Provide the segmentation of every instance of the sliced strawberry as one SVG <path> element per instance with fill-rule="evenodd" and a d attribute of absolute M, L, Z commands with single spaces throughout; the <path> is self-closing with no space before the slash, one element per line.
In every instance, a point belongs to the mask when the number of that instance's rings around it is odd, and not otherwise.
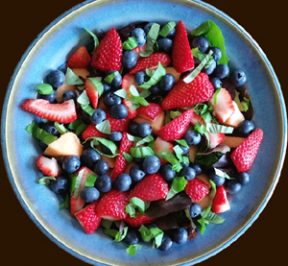
<path fill-rule="evenodd" d="M 225 135 L 222 133 L 208 133 L 209 137 L 209 148 L 212 149 L 216 147 L 221 143 L 225 140 L 224 139 Z"/>
<path fill-rule="evenodd" d="M 192 202 L 198 202 L 202 200 L 205 196 L 209 194 L 209 185 L 205 182 L 197 178 L 193 179 L 194 180 L 189 181 L 185 189 L 186 194 L 191 198 Z"/>
<path fill-rule="evenodd" d="M 115 28 L 111 28 L 113 29 L 109 30 L 101 41 L 98 47 L 95 51 L 92 58 L 92 62 L 91 65 L 95 68 L 102 71 L 120 71 L 121 67 L 122 55 L 122 43 L 119 35 Z"/>
<path fill-rule="evenodd" d="M 189 110 L 184 112 L 180 115 L 180 116 L 174 119 L 167 124 L 162 128 L 158 131 L 158 136 L 164 140 L 169 141 L 173 141 L 179 139 L 183 137 L 187 131 L 190 125 L 192 119 L 194 115 L 194 111 L 193 110 Z"/>
<path fill-rule="evenodd" d="M 145 45 L 147 44 L 143 45 L 144 46 L 134 48 L 133 51 L 135 51 L 139 56 L 140 53 L 145 51 L 147 46 Z"/>
<path fill-rule="evenodd" d="M 214 90 L 213 86 L 210 81 L 208 75 L 204 73 L 200 73 L 192 82 L 187 84 L 183 80 L 178 81 L 174 87 L 164 99 L 162 103 L 163 110 L 167 110 L 179 108 L 190 107 L 203 102 L 210 100 L 213 95 Z"/>
<path fill-rule="evenodd" d="M 128 74 L 124 75 L 124 76 L 122 80 L 122 88 L 126 90 L 126 92 L 129 92 L 130 86 L 133 85 L 136 87 L 137 87 L 137 84 L 135 80 L 134 75 Z"/>
<path fill-rule="evenodd" d="M 126 218 L 127 216 L 125 209 L 125 208 L 128 203 L 128 199 L 127 194 L 122 192 L 116 191 L 111 191 L 107 193 L 103 195 L 103 196 L 98 203 L 97 207 L 96 208 L 96 212 L 98 216 L 104 219 L 111 220 L 122 220 Z"/>
<path fill-rule="evenodd" d="M 146 70 L 148 68 L 150 69 L 157 68 L 157 67 L 159 63 L 163 66 L 165 67 L 169 65 L 171 62 L 171 60 L 168 54 L 160 52 L 157 52 L 147 57 L 143 57 L 139 59 L 137 64 L 130 72 L 130 74 L 134 74 L 140 71 Z"/>
<path fill-rule="evenodd" d="M 190 46 L 189 42 L 185 25 L 183 21 L 179 21 L 176 27 L 176 34 L 174 38 L 173 45 L 172 55 L 173 63 L 174 68 L 180 73 L 182 73 L 193 68 L 194 66 L 194 60 L 192 55 Z"/>
<path fill-rule="evenodd" d="M 129 121 L 129 119 L 128 118 L 124 119 L 116 119 L 112 117 L 108 114 L 107 115 L 107 119 L 110 123 L 111 129 L 112 132 L 117 131 L 123 132 L 127 132 Z"/>
<path fill-rule="evenodd" d="M 197 114 L 196 115 L 195 111 L 191 122 L 192 124 L 193 125 L 197 125 L 195 124 L 199 123 L 203 125 L 205 125 L 205 122 L 202 117 Z"/>
<path fill-rule="evenodd" d="M 56 159 L 54 158 L 49 158 L 42 155 L 41 155 L 37 158 L 36 163 L 36 165 L 39 170 L 46 176 L 52 176 L 56 177 L 60 175 L 61 171 L 61 169 L 58 164 Z"/>
<path fill-rule="evenodd" d="M 130 101 L 126 99 L 124 99 L 123 102 L 123 104 L 127 107 L 128 111 L 128 119 L 134 119 L 137 115 L 137 110 L 134 106 L 133 108 L 133 103 Z"/>
<path fill-rule="evenodd" d="M 224 144 L 231 148 L 237 148 L 245 139 L 240 137 L 226 136 L 224 136 L 223 143 Z"/>
<path fill-rule="evenodd" d="M 106 135 L 101 132 L 97 130 L 94 124 L 89 124 L 91 125 L 88 125 L 86 129 L 83 132 L 81 136 L 82 139 L 85 140 L 86 140 L 92 137 L 105 137 Z"/>
<path fill-rule="evenodd" d="M 154 219 L 144 214 L 139 214 L 137 217 L 133 218 L 128 215 L 127 216 L 125 220 L 126 223 L 133 228 L 138 228 L 142 225 L 150 223 L 154 221 Z"/>
<path fill-rule="evenodd" d="M 244 172 L 249 171 L 252 167 L 255 159 L 257 155 L 261 144 L 263 139 L 263 131 L 259 128 L 254 131 L 231 153 L 231 158 L 233 162 L 236 167 L 238 172 Z"/>
<path fill-rule="evenodd" d="M 149 175 L 147 176 L 134 187 L 131 191 L 129 195 L 129 198 L 136 197 L 148 202 L 156 201 L 158 200 L 165 199 L 169 191 L 169 189 L 168 185 L 164 179 L 158 174 L 152 174 L 154 175 Z"/>
<path fill-rule="evenodd" d="M 68 60 L 67 64 L 69 68 L 85 68 L 89 66 L 91 60 L 91 56 L 90 56 L 86 47 L 85 46 L 81 46 L 75 51 L 71 54 Z"/>
<path fill-rule="evenodd" d="M 155 103 L 149 103 L 149 105 L 147 106 L 141 106 L 141 107 L 137 109 L 137 112 L 138 116 L 148 120 L 152 121 L 156 118 L 161 114 L 163 113 L 163 111 L 160 105 Z"/>
<path fill-rule="evenodd" d="M 232 114 L 228 119 L 228 120 L 225 121 L 225 124 L 229 126 L 236 127 L 242 122 L 246 119 L 245 118 L 244 116 L 239 109 L 238 105 L 233 101 L 232 103 L 234 108 L 234 112 Z"/>
<path fill-rule="evenodd" d="M 92 82 L 88 78 L 85 82 L 85 90 L 91 104 L 94 109 L 96 109 L 98 105 L 99 93 L 97 89 Z"/>
<path fill-rule="evenodd" d="M 97 203 L 93 203 L 91 204 L 90 204 L 83 209 L 75 213 L 75 216 L 78 221 L 81 225 L 84 230 L 87 234 L 91 234 L 95 232 L 100 226 L 101 222 L 101 218 L 96 214 L 96 209 Z"/>
<path fill-rule="evenodd" d="M 41 99 L 28 99 L 23 102 L 21 106 L 23 110 L 24 110 L 40 117 L 47 120 L 55 122 L 64 123 L 64 124 L 73 122 L 77 119 L 77 115 L 74 101 L 72 100 L 67 101 L 61 104 L 52 104 L 45 100 Z"/>
<path fill-rule="evenodd" d="M 164 152 L 170 151 L 168 152 L 173 152 L 173 144 L 164 140 L 159 137 L 157 137 L 154 143 L 154 146 L 153 146 L 155 153 L 159 155 L 160 154 Z"/>
<path fill-rule="evenodd" d="M 225 212 L 229 210 L 230 210 L 230 206 L 229 202 L 227 198 L 226 190 L 225 190 L 224 186 L 219 186 L 221 187 L 218 187 L 214 198 L 212 204 L 212 211 L 217 214 Z"/>

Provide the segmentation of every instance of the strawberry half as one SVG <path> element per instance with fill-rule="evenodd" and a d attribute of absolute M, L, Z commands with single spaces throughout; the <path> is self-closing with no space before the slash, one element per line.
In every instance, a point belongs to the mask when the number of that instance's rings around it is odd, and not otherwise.
<path fill-rule="evenodd" d="M 67 64 L 69 68 L 85 68 L 89 66 L 91 59 L 91 57 L 87 50 L 88 49 L 84 46 L 81 46 L 75 51 L 71 54 L 68 60 Z"/>
<path fill-rule="evenodd" d="M 189 127 L 194 114 L 194 110 L 189 110 L 184 112 L 179 116 L 171 121 L 158 131 L 158 136 L 164 140 L 169 141 L 173 141 L 177 139 L 179 139 L 183 137 L 187 131 Z"/>
<path fill-rule="evenodd" d="M 125 222 L 129 225 L 134 228 L 138 228 L 142 225 L 150 223 L 154 221 L 154 219 L 144 214 L 139 214 L 137 217 L 133 218 L 128 215 L 127 216 L 125 220 Z"/>
<path fill-rule="evenodd" d="M 208 133 L 209 137 L 209 147 L 210 149 L 214 149 L 216 147 L 224 141 L 225 134 L 223 133 Z"/>
<path fill-rule="evenodd" d="M 75 216 L 78 221 L 81 225 L 83 229 L 87 234 L 91 234 L 95 232 L 100 226 L 101 222 L 101 218 L 96 214 L 96 209 L 97 203 L 93 203 L 91 204 L 90 204 L 83 209 L 75 213 Z"/>
<path fill-rule="evenodd" d="M 182 73 L 193 68 L 194 66 L 194 61 L 189 42 L 185 25 L 183 21 L 179 21 L 176 27 L 176 34 L 174 38 L 173 45 L 172 55 L 173 63 L 174 68 L 180 73 Z"/>
<path fill-rule="evenodd" d="M 185 189 L 186 194 L 191 198 L 192 202 L 198 202 L 202 200 L 205 196 L 209 194 L 210 190 L 209 189 L 209 185 L 205 182 L 197 178 L 193 179 L 194 180 L 189 181 Z"/>
<path fill-rule="evenodd" d="M 150 69 L 157 68 L 157 67 L 159 63 L 163 66 L 165 67 L 169 65 L 171 62 L 171 60 L 168 54 L 160 52 L 156 52 L 147 57 L 143 57 L 139 59 L 137 64 L 130 72 L 130 74 L 134 74 L 140 71 L 146 70 L 148 68 Z"/>
<path fill-rule="evenodd" d="M 168 185 L 164 179 L 158 174 L 152 174 L 154 175 L 149 175 L 147 176 L 134 187 L 131 191 L 129 195 L 129 198 L 136 197 L 148 202 L 156 201 L 158 200 L 165 199 L 169 191 L 169 189 Z"/>
<path fill-rule="evenodd" d="M 230 210 L 230 206 L 229 202 L 227 198 L 226 190 L 225 190 L 224 186 L 221 186 L 217 188 L 215 196 L 212 203 L 212 211 L 217 214 L 225 212 L 229 210 Z"/>
<path fill-rule="evenodd" d="M 64 123 L 64 124 L 73 122 L 77 119 L 77 115 L 75 107 L 75 104 L 73 100 L 65 101 L 64 103 L 58 104 L 52 104 L 45 100 L 41 99 L 27 99 L 21 105 L 22 109 L 35 115 L 47 120 L 55 122 Z"/>
<path fill-rule="evenodd" d="M 107 119 L 109 122 L 111 127 L 111 131 L 114 132 L 114 131 L 127 132 L 129 120 L 128 118 L 122 119 L 116 119 L 112 117 L 107 113 Z"/>
<path fill-rule="evenodd" d="M 116 191 L 111 191 L 107 193 L 103 195 L 103 196 L 98 203 L 97 207 L 96 208 L 96 212 L 98 216 L 104 219 L 111 220 L 122 220 L 126 218 L 127 216 L 125 209 L 125 208 L 128 203 L 128 201 L 127 194 L 122 192 Z"/>
<path fill-rule="evenodd" d="M 181 80 L 177 83 L 169 93 L 164 99 L 162 103 L 163 110 L 167 110 L 179 108 L 190 107 L 203 102 L 210 100 L 213 95 L 214 91 L 213 85 L 211 83 L 207 74 L 201 72 L 192 82 L 187 84 Z"/>
<path fill-rule="evenodd" d="M 152 121 L 156 118 L 161 114 L 163 113 L 163 111 L 160 105 L 155 103 L 149 103 L 149 105 L 147 106 L 142 106 L 137 109 L 138 116 L 148 120 Z"/>
<path fill-rule="evenodd" d="M 133 107 L 133 103 L 129 100 L 125 99 L 123 99 L 123 105 L 125 105 L 127 107 L 128 111 L 128 119 L 134 119 L 137 115 L 137 111 L 135 107 Z"/>
<path fill-rule="evenodd" d="M 94 109 L 96 109 L 98 104 L 99 94 L 98 90 L 97 89 L 92 82 L 88 78 L 85 82 L 85 90 L 91 104 Z"/>
<path fill-rule="evenodd" d="M 161 153 L 169 151 L 169 152 L 173 152 L 173 144 L 164 140 L 159 137 L 158 136 L 154 143 L 153 149 L 154 149 L 156 154 L 160 155 Z"/>
<path fill-rule="evenodd" d="M 92 137 L 105 137 L 105 134 L 104 134 L 96 129 L 95 125 L 93 124 L 89 124 L 91 125 L 88 125 L 86 129 L 83 132 L 81 136 L 82 139 L 85 140 L 86 140 Z"/>
<path fill-rule="evenodd" d="M 232 102 L 234 109 L 234 111 L 230 117 L 225 122 L 226 125 L 236 127 L 242 122 L 246 119 L 245 118 L 244 116 L 239 109 L 239 108 L 235 101 Z"/>
<path fill-rule="evenodd" d="M 41 155 L 37 158 L 36 163 L 36 165 L 39 170 L 46 176 L 52 176 L 56 177 L 60 175 L 61 171 L 56 159 L 54 158 L 49 158 L 42 155 Z"/>
<path fill-rule="evenodd" d="M 235 150 L 231 153 L 231 158 L 238 172 L 244 172 L 248 171 L 252 168 L 253 164 L 258 152 L 263 139 L 263 130 L 258 128 L 253 131 Z"/>
<path fill-rule="evenodd" d="M 122 55 L 122 43 L 119 35 L 115 28 L 111 28 L 113 29 L 109 30 L 101 41 L 98 47 L 95 51 L 92 58 L 92 62 L 91 65 L 95 68 L 102 71 L 120 71 L 121 67 Z"/>
<path fill-rule="evenodd" d="M 124 75 L 124 76 L 122 80 L 122 88 L 125 89 L 126 92 L 129 93 L 130 86 L 133 85 L 136 87 L 137 87 L 137 84 L 135 80 L 134 75 L 128 74 Z"/>

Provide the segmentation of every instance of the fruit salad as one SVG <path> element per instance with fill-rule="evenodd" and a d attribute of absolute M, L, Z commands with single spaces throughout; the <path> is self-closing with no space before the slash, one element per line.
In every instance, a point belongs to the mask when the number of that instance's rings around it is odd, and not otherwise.
<path fill-rule="evenodd" d="M 189 32 L 182 21 L 162 23 L 134 23 L 120 29 L 112 28 L 104 33 L 84 29 L 87 34 L 87 44 L 72 49 L 64 66 L 50 72 L 35 89 L 35 98 L 23 100 L 21 108 L 36 116 L 26 129 L 36 140 L 41 152 L 35 163 L 39 171 L 38 183 L 44 185 L 58 195 L 61 209 L 68 209 L 86 234 L 93 234 L 100 229 L 115 242 L 125 242 L 128 254 L 134 255 L 144 242 L 150 243 L 155 248 L 166 251 L 173 245 L 181 245 L 204 233 L 208 224 L 222 224 L 224 220 L 222 213 L 227 212 L 224 218 L 229 219 L 230 204 L 234 195 L 244 189 L 249 182 L 251 169 L 263 139 L 263 131 L 253 123 L 253 109 L 246 84 L 247 76 L 243 70 L 231 67 L 225 46 L 224 38 L 220 28 L 210 19 Z"/>

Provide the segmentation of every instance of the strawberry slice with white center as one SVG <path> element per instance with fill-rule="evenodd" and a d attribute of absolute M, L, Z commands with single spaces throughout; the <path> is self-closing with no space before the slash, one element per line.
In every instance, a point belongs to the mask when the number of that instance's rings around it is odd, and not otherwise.
<path fill-rule="evenodd" d="M 225 123 L 225 124 L 229 126 L 236 127 L 242 122 L 246 119 L 245 118 L 244 116 L 239 109 L 239 108 L 236 102 L 234 100 L 232 103 L 234 107 L 234 112 L 232 114 Z"/>
<path fill-rule="evenodd" d="M 98 90 L 95 86 L 91 80 L 87 79 L 85 82 L 85 90 L 91 104 L 94 109 L 96 109 L 98 104 L 99 94 Z"/>
<path fill-rule="evenodd" d="M 214 149 L 216 147 L 224 141 L 224 137 L 225 137 L 224 133 L 208 133 L 209 135 L 209 147 L 210 149 Z"/>
<path fill-rule="evenodd" d="M 212 211 L 217 214 L 225 212 L 229 210 L 230 210 L 230 206 L 229 202 L 227 198 L 226 190 L 225 190 L 224 186 L 219 186 L 221 187 L 218 187 L 214 198 L 212 204 Z"/>
<path fill-rule="evenodd" d="M 37 158 L 36 163 L 36 165 L 39 170 L 46 176 L 51 176 L 56 177 L 60 175 L 61 171 L 61 170 L 56 159 L 54 158 L 49 158 L 42 155 L 41 155 Z"/>
<path fill-rule="evenodd" d="M 154 143 L 154 146 L 153 147 L 156 153 L 157 154 L 159 155 L 164 152 L 172 152 L 173 154 L 173 144 L 164 140 L 159 137 L 158 136 Z"/>

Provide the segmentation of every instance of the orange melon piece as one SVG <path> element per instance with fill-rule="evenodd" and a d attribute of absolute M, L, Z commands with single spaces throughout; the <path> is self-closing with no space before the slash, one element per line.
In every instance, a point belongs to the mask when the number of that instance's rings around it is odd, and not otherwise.
<path fill-rule="evenodd" d="M 87 79 L 90 75 L 90 74 L 88 70 L 84 68 L 76 68 L 72 69 L 74 73 L 78 76 L 83 79 Z"/>
<path fill-rule="evenodd" d="M 189 153 L 189 158 L 190 162 L 194 162 L 196 157 L 197 149 L 197 147 L 195 146 L 190 146 Z"/>
<path fill-rule="evenodd" d="M 225 134 L 222 144 L 226 145 L 231 148 L 236 148 L 246 139 L 241 137 L 227 136 Z"/>

